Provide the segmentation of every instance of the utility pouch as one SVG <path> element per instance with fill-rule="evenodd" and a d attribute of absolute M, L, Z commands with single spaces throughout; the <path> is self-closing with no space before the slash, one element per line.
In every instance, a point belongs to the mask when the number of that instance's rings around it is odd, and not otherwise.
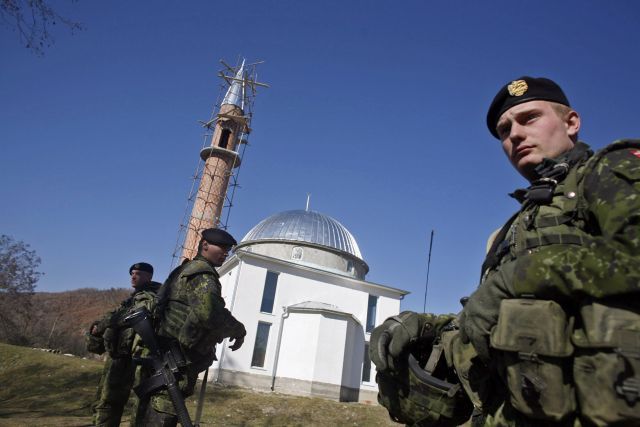
<path fill-rule="evenodd" d="M 568 320 L 564 310 L 554 301 L 527 299 L 508 299 L 501 302 L 498 324 L 492 329 L 490 341 L 492 347 L 498 351 L 498 367 L 509 389 L 509 399 L 512 406 L 526 416 L 537 419 L 551 421 L 558 421 L 575 411 L 576 406 L 571 375 L 571 356 L 573 352 L 570 337 L 574 319 Z"/>
<path fill-rule="evenodd" d="M 627 308 L 615 307 L 598 303 L 593 303 L 582 307 L 580 312 L 584 328 L 574 331 L 572 339 L 576 349 L 574 373 L 578 403 L 581 415 L 596 426 L 617 425 L 640 425 L 640 314 Z"/>
<path fill-rule="evenodd" d="M 107 327 L 102 337 L 104 341 L 104 347 L 107 353 L 113 358 L 117 353 L 117 348 L 119 336 L 119 332 L 117 328 Z"/>
<path fill-rule="evenodd" d="M 132 353 L 133 342 L 135 337 L 135 331 L 131 328 L 126 328 L 120 330 L 118 335 L 117 344 L 114 349 L 113 354 L 110 354 L 112 358 L 116 358 L 131 357 Z"/>

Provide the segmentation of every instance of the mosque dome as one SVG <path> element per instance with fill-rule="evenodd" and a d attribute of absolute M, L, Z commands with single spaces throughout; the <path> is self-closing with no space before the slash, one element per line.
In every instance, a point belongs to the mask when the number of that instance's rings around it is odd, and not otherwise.
<path fill-rule="evenodd" d="M 368 266 L 364 261 L 356 240 L 346 227 L 334 218 L 315 211 L 305 210 L 291 210 L 275 214 L 260 222 L 247 233 L 238 245 L 238 249 L 243 248 L 251 252 L 261 252 L 265 254 L 300 264 L 305 264 L 326 270 L 361 278 L 368 272 Z"/>

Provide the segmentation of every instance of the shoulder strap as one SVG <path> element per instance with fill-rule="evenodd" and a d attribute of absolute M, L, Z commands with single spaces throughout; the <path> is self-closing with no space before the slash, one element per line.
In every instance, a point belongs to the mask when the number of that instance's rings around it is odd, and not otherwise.
<path fill-rule="evenodd" d="M 163 318 L 166 307 L 168 303 L 172 285 L 177 279 L 188 262 L 183 262 L 180 266 L 176 267 L 169 275 L 162 286 L 159 289 L 157 293 L 157 302 L 156 307 L 154 311 L 154 319 L 157 320 Z"/>
<path fill-rule="evenodd" d="M 517 217 L 520 212 L 516 212 L 505 224 L 500 230 L 494 239 L 492 244 L 481 267 L 481 280 L 487 270 L 491 269 L 497 266 L 503 254 L 503 251 L 498 249 L 501 244 L 504 240 L 509 229 Z"/>

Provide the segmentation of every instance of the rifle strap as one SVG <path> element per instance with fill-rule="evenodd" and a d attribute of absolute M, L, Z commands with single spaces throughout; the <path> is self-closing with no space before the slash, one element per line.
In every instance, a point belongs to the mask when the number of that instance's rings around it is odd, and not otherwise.
<path fill-rule="evenodd" d="M 205 397 L 206 388 L 208 380 L 208 375 L 209 369 L 207 368 L 204 373 L 200 390 L 198 400 L 196 412 L 194 425 L 199 426 L 200 421 L 202 413 Z"/>

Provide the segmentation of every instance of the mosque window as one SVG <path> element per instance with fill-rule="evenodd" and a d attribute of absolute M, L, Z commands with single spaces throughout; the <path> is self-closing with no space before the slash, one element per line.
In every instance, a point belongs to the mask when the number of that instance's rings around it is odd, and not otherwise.
<path fill-rule="evenodd" d="M 369 343 L 365 342 L 364 355 L 363 367 L 362 376 L 362 382 L 371 382 L 371 360 L 369 356 Z"/>
<path fill-rule="evenodd" d="M 275 296 L 279 273 L 271 271 L 267 271 L 264 287 L 260 311 L 266 313 L 272 313 L 275 300 Z"/>
<path fill-rule="evenodd" d="M 294 247 L 292 251 L 292 255 L 291 258 L 295 260 L 301 260 L 303 257 L 303 248 L 301 247 Z"/>
<path fill-rule="evenodd" d="M 223 129 L 221 135 L 219 146 L 219 147 L 223 148 L 227 148 L 231 132 L 229 129 Z"/>
<path fill-rule="evenodd" d="M 251 365 L 253 367 L 264 367 L 265 358 L 271 324 L 264 322 L 258 322 L 258 325 L 252 358 Z"/>
<path fill-rule="evenodd" d="M 367 314 L 366 327 L 366 332 L 371 332 L 375 328 L 376 320 L 376 315 L 378 298 L 377 296 L 369 295 L 368 302 Z"/>

